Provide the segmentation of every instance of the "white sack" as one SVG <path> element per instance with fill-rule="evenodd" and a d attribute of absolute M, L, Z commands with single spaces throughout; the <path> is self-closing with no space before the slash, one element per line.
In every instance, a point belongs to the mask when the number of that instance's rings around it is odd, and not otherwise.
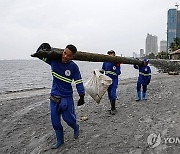
<path fill-rule="evenodd" d="M 86 82 L 88 83 L 85 84 L 85 89 L 88 94 L 98 103 L 100 103 L 100 101 L 103 95 L 104 95 L 108 88 L 112 83 L 112 79 L 104 74 L 100 73 L 96 68 L 94 71 L 94 73 L 90 80 Z"/>

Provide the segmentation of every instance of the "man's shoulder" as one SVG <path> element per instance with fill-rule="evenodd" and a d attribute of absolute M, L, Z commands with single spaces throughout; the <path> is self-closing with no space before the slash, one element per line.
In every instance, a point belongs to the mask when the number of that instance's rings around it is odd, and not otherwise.
<path fill-rule="evenodd" d="M 57 64 L 62 63 L 62 60 L 60 59 L 55 60 L 49 59 L 47 60 L 50 60 L 52 64 Z"/>
<path fill-rule="evenodd" d="M 73 65 L 77 66 L 77 64 L 73 61 L 72 60 L 68 63 L 71 65 Z"/>
<path fill-rule="evenodd" d="M 70 61 L 69 63 L 70 67 L 77 68 L 79 68 L 77 64 L 73 61 Z"/>
<path fill-rule="evenodd" d="M 147 67 L 148 68 L 150 69 L 150 66 L 148 64 Z"/>
<path fill-rule="evenodd" d="M 102 63 L 105 65 L 116 65 L 116 64 L 112 62 L 106 62 L 108 61 Z"/>

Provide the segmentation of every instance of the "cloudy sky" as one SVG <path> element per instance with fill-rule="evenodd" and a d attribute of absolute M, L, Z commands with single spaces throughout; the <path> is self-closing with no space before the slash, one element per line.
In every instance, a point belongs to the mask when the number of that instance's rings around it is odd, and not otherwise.
<path fill-rule="evenodd" d="M 81 51 L 87 51 L 97 53 L 105 53 L 109 50 L 112 49 L 116 51 L 117 55 L 132 56 L 132 52 L 139 52 L 139 48 L 145 48 L 145 39 L 148 33 L 158 36 L 158 45 L 160 40 L 166 40 L 166 35 L 167 11 L 171 8 L 175 8 L 175 4 L 180 2 L 179 0 L 0 0 L 0 59 L 31 59 L 30 54 L 34 53 L 35 51 L 42 42 L 48 42 L 53 47 L 63 48 L 68 44 L 74 44 Z"/>

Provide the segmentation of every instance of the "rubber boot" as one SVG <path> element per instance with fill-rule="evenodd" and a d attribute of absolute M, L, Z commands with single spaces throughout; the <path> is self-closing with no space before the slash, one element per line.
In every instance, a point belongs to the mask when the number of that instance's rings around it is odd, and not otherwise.
<path fill-rule="evenodd" d="M 73 126 L 74 132 L 74 139 L 77 139 L 79 136 L 79 126 L 80 125 L 76 124 Z"/>
<path fill-rule="evenodd" d="M 115 115 L 116 111 L 115 104 L 116 100 L 112 100 L 111 103 L 111 115 Z"/>
<path fill-rule="evenodd" d="M 147 100 L 146 93 L 142 92 L 142 98 L 143 100 Z"/>
<path fill-rule="evenodd" d="M 59 131 L 55 131 L 56 135 L 56 140 L 57 138 L 56 144 L 55 144 L 50 148 L 52 149 L 56 149 L 60 147 L 64 142 L 64 137 L 63 132 Z"/>
<path fill-rule="evenodd" d="M 139 90 L 137 93 L 137 97 L 136 101 L 140 101 L 141 99 L 141 92 Z"/>

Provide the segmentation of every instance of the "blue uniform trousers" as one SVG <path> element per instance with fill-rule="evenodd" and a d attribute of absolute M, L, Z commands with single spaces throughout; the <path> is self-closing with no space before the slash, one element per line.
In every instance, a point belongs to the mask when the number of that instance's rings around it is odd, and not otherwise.
<path fill-rule="evenodd" d="M 140 92 L 141 90 L 141 85 L 143 88 L 143 93 L 146 93 L 147 89 L 147 85 L 140 83 L 142 82 L 137 82 L 137 92 Z"/>
<path fill-rule="evenodd" d="M 61 98 L 61 102 L 60 103 L 56 103 L 51 100 L 50 99 L 50 103 L 51 119 L 52 125 L 55 131 L 59 131 L 63 133 L 63 127 L 61 123 L 61 114 L 63 119 L 71 128 L 72 126 L 73 130 L 76 126 L 76 117 L 75 113 L 74 102 L 72 97 L 67 97 L 65 98 Z"/>
<path fill-rule="evenodd" d="M 112 84 L 108 87 L 108 96 L 110 101 L 115 100 L 116 100 L 117 96 L 117 92 L 115 91 L 117 91 L 118 79 L 119 78 L 113 78 L 115 79 L 111 79 L 113 80 Z"/>

